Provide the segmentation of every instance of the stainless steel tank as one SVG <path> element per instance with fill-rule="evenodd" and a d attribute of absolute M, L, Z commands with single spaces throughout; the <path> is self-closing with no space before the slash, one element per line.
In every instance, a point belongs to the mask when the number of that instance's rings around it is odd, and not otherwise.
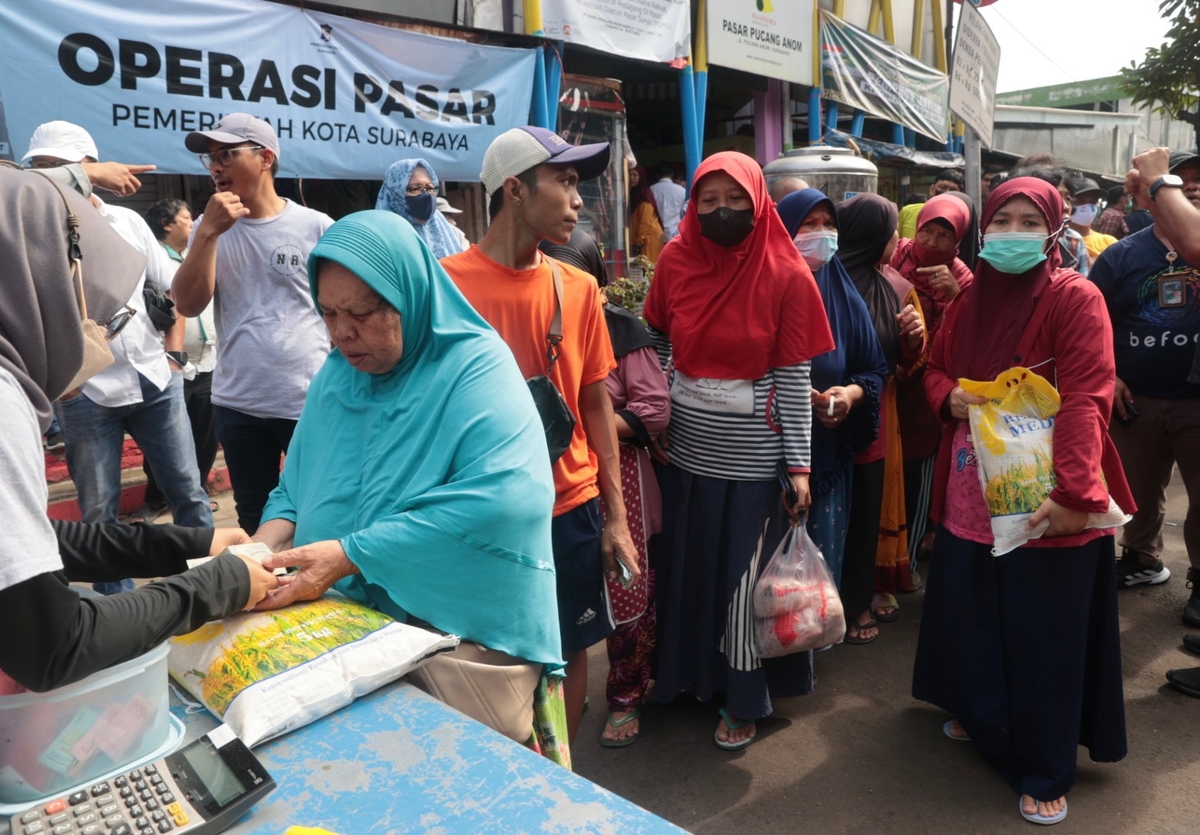
<path fill-rule="evenodd" d="M 804 180 L 812 187 L 824 192 L 836 204 L 861 192 L 877 192 L 878 170 L 873 163 L 859 156 L 851 149 L 817 145 L 792 150 L 768 164 L 763 169 L 769 186 L 786 177 L 798 177 Z"/>

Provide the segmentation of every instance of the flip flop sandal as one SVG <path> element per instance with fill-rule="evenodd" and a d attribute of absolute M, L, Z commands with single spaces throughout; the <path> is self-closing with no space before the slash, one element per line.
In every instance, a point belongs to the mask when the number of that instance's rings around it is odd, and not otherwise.
<path fill-rule="evenodd" d="M 1019 798 L 1019 811 L 1024 819 L 1033 823 L 1043 825 L 1051 825 L 1056 824 L 1064 820 L 1067 816 L 1068 808 L 1066 801 L 1064 799 L 1064 808 L 1057 814 L 1050 817 L 1043 816 L 1036 811 L 1032 814 L 1024 812 L 1022 798 Z"/>
<path fill-rule="evenodd" d="M 862 632 L 869 629 L 878 627 L 878 623 L 874 620 L 870 620 L 864 624 L 853 623 L 849 625 L 845 636 L 843 642 L 849 644 L 868 644 L 876 640 L 879 636 L 878 631 L 874 636 L 867 638 L 860 637 Z M 852 629 L 855 634 L 850 634 Z"/>
<path fill-rule="evenodd" d="M 723 741 L 717 736 L 717 732 L 714 732 L 714 742 L 718 748 L 728 751 L 735 751 L 744 749 L 754 742 L 757 737 L 753 736 L 747 737 L 740 741 L 732 743 L 727 741 Z M 753 723 L 757 720 L 749 720 L 738 722 L 733 720 L 724 708 L 720 708 L 718 713 L 729 731 L 735 730 Z"/>
<path fill-rule="evenodd" d="M 640 726 L 637 734 L 619 739 L 608 739 L 601 735 L 599 743 L 602 747 L 609 748 L 622 748 L 627 747 L 637 741 L 640 735 Z M 618 729 L 631 721 L 640 719 L 640 709 L 634 709 L 620 719 L 614 719 L 611 713 L 607 716 L 607 724 L 614 729 Z"/>
<path fill-rule="evenodd" d="M 943 726 L 943 731 L 946 736 L 954 741 L 965 742 L 971 742 L 969 735 L 959 736 L 952 732 L 952 724 L 953 720 L 949 720 Z"/>
<path fill-rule="evenodd" d="M 881 623 L 891 623 L 896 621 L 899 617 L 899 605 L 896 599 L 893 595 L 888 594 L 884 596 L 888 602 L 877 608 L 872 608 L 871 613 L 875 620 Z M 888 614 L 881 614 L 878 609 L 889 608 L 894 610 Z"/>

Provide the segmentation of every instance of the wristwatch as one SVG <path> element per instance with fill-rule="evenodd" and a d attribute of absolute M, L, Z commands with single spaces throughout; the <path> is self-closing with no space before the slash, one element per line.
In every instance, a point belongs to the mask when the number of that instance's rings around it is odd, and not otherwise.
<path fill-rule="evenodd" d="M 189 360 L 188 354 L 183 351 L 165 351 L 167 357 L 176 362 L 176 363 L 181 369 L 187 365 Z"/>
<path fill-rule="evenodd" d="M 1183 180 L 1179 176 L 1172 174 L 1167 174 L 1160 177 L 1149 186 L 1148 192 L 1151 199 L 1155 199 L 1158 190 L 1163 187 L 1180 188 L 1184 187 Z"/>

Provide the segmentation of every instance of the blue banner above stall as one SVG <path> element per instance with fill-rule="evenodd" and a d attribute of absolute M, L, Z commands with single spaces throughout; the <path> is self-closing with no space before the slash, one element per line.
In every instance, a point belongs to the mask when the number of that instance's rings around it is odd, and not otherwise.
<path fill-rule="evenodd" d="M 509 128 L 528 123 L 538 50 L 501 48 L 420 34 L 257 0 L 174 0 L 166 7 L 156 0 L 131 0 L 101 4 L 85 0 L 6 0 L 0 8 L 0 125 L 6 125 L 14 157 L 20 158 L 36 125 L 60 118 L 82 125 L 94 136 L 103 159 L 158 164 L 160 173 L 203 174 L 199 161 L 182 146 L 187 131 L 209 129 L 225 113 L 244 111 L 270 121 L 281 141 L 280 173 L 284 176 L 379 179 L 388 165 L 399 158 L 423 157 L 447 180 L 478 181 L 484 152 L 493 138 Z"/>

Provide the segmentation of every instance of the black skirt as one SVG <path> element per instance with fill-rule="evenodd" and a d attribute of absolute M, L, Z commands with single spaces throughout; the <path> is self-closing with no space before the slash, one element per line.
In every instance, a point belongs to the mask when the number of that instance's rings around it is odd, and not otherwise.
<path fill-rule="evenodd" d="M 992 556 L 990 546 L 966 541 L 940 528 L 928 576 L 914 672 L 913 696 L 947 710 L 958 719 L 977 747 L 994 764 L 1017 791 L 1045 802 L 1064 796 L 1075 782 L 1077 745 L 1087 746 L 1094 762 L 1116 762 L 1127 753 L 1120 652 L 1114 538 L 1107 535 L 1075 548 L 1021 548 L 999 557 Z"/>

